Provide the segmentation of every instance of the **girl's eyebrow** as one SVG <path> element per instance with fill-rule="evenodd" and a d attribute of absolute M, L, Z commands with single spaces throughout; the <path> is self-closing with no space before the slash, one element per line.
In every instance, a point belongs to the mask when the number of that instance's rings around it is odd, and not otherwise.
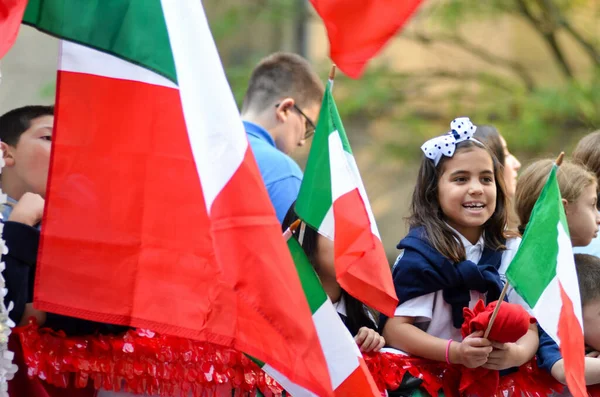
<path fill-rule="evenodd" d="M 468 174 L 471 172 L 464 170 L 457 170 L 453 172 L 450 175 L 450 177 L 460 174 Z"/>
<path fill-rule="evenodd" d="M 460 174 L 469 174 L 472 172 L 465 170 L 456 170 L 450 174 L 450 177 Z M 484 170 L 480 172 L 480 175 L 485 174 L 489 174 L 493 175 L 495 173 L 491 170 Z"/>

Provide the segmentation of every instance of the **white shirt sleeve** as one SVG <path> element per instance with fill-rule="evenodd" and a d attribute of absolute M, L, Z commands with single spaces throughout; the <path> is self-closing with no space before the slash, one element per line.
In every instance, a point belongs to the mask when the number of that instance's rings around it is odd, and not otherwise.
<path fill-rule="evenodd" d="M 414 298 L 400 304 L 396 309 L 394 315 L 397 316 L 415 317 L 415 322 L 430 322 L 433 316 L 433 312 L 435 297 L 435 292 L 418 297 Z"/>
<path fill-rule="evenodd" d="M 508 268 L 514 257 L 515 256 L 521 242 L 521 238 L 512 238 L 507 240 L 506 244 L 507 250 L 503 254 L 501 265 L 499 269 L 499 273 L 503 282 L 508 282 L 505 275 Z M 512 286 L 509 286 L 507 292 L 507 298 L 510 303 L 518 304 L 524 308 L 530 315 L 533 315 L 531 309 L 521 296 L 516 292 Z"/>

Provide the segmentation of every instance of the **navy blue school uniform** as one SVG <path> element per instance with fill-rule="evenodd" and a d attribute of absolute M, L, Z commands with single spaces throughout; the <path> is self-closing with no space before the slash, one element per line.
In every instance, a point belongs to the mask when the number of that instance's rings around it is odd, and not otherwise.
<path fill-rule="evenodd" d="M 443 299 L 451 306 L 452 314 L 452 325 L 459 330 L 464 320 L 462 313 L 464 307 L 468 307 L 471 297 L 470 291 L 474 290 L 486 294 L 487 301 L 491 302 L 499 298 L 503 285 L 498 272 L 502 261 L 503 251 L 495 250 L 484 247 L 478 264 L 468 260 L 455 263 L 445 257 L 430 245 L 423 227 L 411 228 L 406 237 L 400 241 L 397 248 L 404 250 L 402 256 L 393 269 L 393 278 L 396 292 L 401 303 L 424 295 L 443 290 Z M 379 330 L 382 331 L 388 317 L 380 315 Z"/>

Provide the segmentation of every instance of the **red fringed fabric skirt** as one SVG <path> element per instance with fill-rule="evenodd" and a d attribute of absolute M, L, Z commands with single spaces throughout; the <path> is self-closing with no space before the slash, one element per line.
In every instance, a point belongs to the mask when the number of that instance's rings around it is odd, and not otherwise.
<path fill-rule="evenodd" d="M 94 388 L 160 396 L 186 396 L 200 397 L 217 396 L 224 386 L 252 397 L 259 392 L 266 397 L 283 395 L 283 388 L 246 356 L 238 351 L 203 342 L 156 334 L 145 330 L 131 330 L 121 335 L 99 335 L 83 337 L 67 337 L 62 333 L 38 327 L 34 324 L 14 329 L 20 340 L 20 346 L 13 346 L 19 366 L 18 376 L 8 385 L 14 390 L 28 390 L 26 395 L 32 397 L 82 397 L 93 396 Z M 479 395 L 483 397 L 497 397 L 521 396 L 544 397 L 563 389 L 547 372 L 538 369 L 534 360 L 520 367 L 518 371 L 498 379 L 488 375 L 495 371 L 471 372 L 464 367 L 386 352 L 366 355 L 365 360 L 380 390 L 397 390 L 406 373 L 422 380 L 421 389 L 435 397 L 441 392 L 450 397 Z M 476 380 L 467 393 L 458 391 L 468 378 Z M 29 379 L 29 384 L 24 384 L 25 372 Z"/>

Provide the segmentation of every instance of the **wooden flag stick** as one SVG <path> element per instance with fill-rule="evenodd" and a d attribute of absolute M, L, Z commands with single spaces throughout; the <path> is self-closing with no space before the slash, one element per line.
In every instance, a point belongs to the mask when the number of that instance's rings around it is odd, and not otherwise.
<path fill-rule="evenodd" d="M 555 162 L 555 163 L 557 166 L 561 166 L 564 158 L 564 152 L 561 152 L 558 156 Z"/>
<path fill-rule="evenodd" d="M 298 219 L 292 223 L 289 227 L 283 234 L 283 236 L 286 241 L 290 239 L 293 233 L 298 227 L 302 221 L 300 220 L 302 219 Z"/>
<path fill-rule="evenodd" d="M 490 321 L 486 330 L 483 337 L 487 339 L 489 335 L 491 331 L 491 330 L 499 311 L 501 304 L 503 301 L 507 292 L 508 287 L 509 285 L 508 281 L 507 281 L 504 286 L 495 308 L 490 319 Z"/>
<path fill-rule="evenodd" d="M 336 69 L 336 65 L 334 64 L 332 64 L 329 75 L 329 80 L 333 81 L 335 79 Z"/>

